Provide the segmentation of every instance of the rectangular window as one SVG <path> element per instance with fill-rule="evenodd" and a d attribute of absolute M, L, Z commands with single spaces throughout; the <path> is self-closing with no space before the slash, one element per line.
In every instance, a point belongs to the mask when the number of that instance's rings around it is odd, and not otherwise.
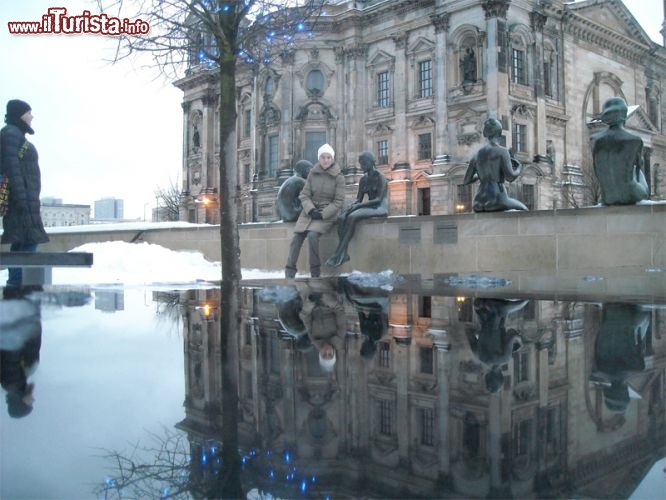
<path fill-rule="evenodd" d="M 431 214 L 431 193 L 430 188 L 419 188 L 417 193 L 418 197 L 417 201 L 418 205 L 418 215 L 422 216 L 426 216 Z"/>
<path fill-rule="evenodd" d="M 280 373 L 280 351 L 280 341 L 278 337 L 277 333 L 273 333 L 269 338 L 269 354 L 270 372 L 274 374 Z"/>
<path fill-rule="evenodd" d="M 318 162 L 317 151 L 322 145 L 326 143 L 326 132 L 318 131 L 312 132 L 306 132 L 305 137 L 305 146 L 304 159 L 314 164 Z"/>
<path fill-rule="evenodd" d="M 382 72 L 377 74 L 377 107 L 389 107 L 390 103 L 389 80 L 389 72 Z"/>
<path fill-rule="evenodd" d="M 429 347 L 421 347 L 419 351 L 420 363 L 420 373 L 427 374 L 434 374 L 433 349 Z"/>
<path fill-rule="evenodd" d="M 244 342 L 246 346 L 251 346 L 252 344 L 252 328 L 251 324 L 247 323 L 245 329 L 244 338 Z"/>
<path fill-rule="evenodd" d="M 388 145 L 388 140 L 381 140 L 377 142 L 377 159 L 379 165 L 384 165 L 388 164 L 389 160 L 388 158 L 389 154 Z"/>
<path fill-rule="evenodd" d="M 251 168 L 251 164 L 244 164 L 244 182 L 247 183 L 253 182 L 252 181 Z"/>
<path fill-rule="evenodd" d="M 527 152 L 527 125 L 514 123 L 513 128 L 512 138 L 513 140 L 512 144 L 514 152 Z"/>
<path fill-rule="evenodd" d="M 431 133 L 425 134 L 418 134 L 418 160 L 426 160 L 432 158 L 432 142 Z"/>
<path fill-rule="evenodd" d="M 514 368 L 514 383 L 523 382 L 529 380 L 529 363 L 528 352 L 522 351 L 524 352 L 519 351 L 513 354 Z"/>
<path fill-rule="evenodd" d="M 267 152 L 266 156 L 267 170 L 267 177 L 275 177 L 277 173 L 279 161 L 279 150 L 278 135 L 272 135 L 267 137 Z"/>
<path fill-rule="evenodd" d="M 457 212 L 470 212 L 472 209 L 472 186 L 468 184 L 466 185 L 457 185 L 457 196 L 455 210 Z"/>
<path fill-rule="evenodd" d="M 512 48 L 512 82 L 517 84 L 526 85 L 525 55 L 525 51 L 518 49 Z"/>
<path fill-rule="evenodd" d="M 432 296 L 419 296 L 419 317 L 426 318 L 431 318 L 432 304 Z"/>
<path fill-rule="evenodd" d="M 426 60 L 418 63 L 418 86 L 419 90 L 418 97 L 423 98 L 432 96 L 432 65 L 431 60 Z"/>
<path fill-rule="evenodd" d="M 427 408 L 429 409 L 424 408 L 420 410 L 421 416 L 421 444 L 427 446 L 434 446 L 434 435 L 435 413 L 433 409 Z"/>
<path fill-rule="evenodd" d="M 378 362 L 380 367 L 384 368 L 388 368 L 390 365 L 390 345 L 386 342 L 379 342 L 379 351 Z"/>
<path fill-rule="evenodd" d="M 387 436 L 392 436 L 393 405 L 391 401 L 387 400 L 379 400 L 379 409 L 380 431 L 381 434 Z"/>
<path fill-rule="evenodd" d="M 251 110 L 245 110 L 244 113 L 244 122 L 243 137 L 246 138 L 250 137 L 251 133 Z"/>
<path fill-rule="evenodd" d="M 252 372 L 246 371 L 244 374 L 244 384 L 243 382 L 244 390 L 244 395 L 245 399 L 252 400 L 253 398 L 253 381 Z"/>
<path fill-rule="evenodd" d="M 528 184 L 523 184 L 521 189 L 522 193 L 522 202 L 526 205 L 529 210 L 534 210 L 535 200 L 535 192 L 534 185 Z"/>
<path fill-rule="evenodd" d="M 531 429 L 532 425 L 530 420 L 524 420 L 514 425 L 514 456 L 523 456 L 527 455 L 530 449 L 531 433 Z"/>
<path fill-rule="evenodd" d="M 545 424 L 545 433 L 546 451 L 548 455 L 554 455 L 557 453 L 559 446 L 558 446 L 560 438 L 559 425 L 560 427 L 559 418 L 559 407 L 555 406 L 546 409 Z"/>

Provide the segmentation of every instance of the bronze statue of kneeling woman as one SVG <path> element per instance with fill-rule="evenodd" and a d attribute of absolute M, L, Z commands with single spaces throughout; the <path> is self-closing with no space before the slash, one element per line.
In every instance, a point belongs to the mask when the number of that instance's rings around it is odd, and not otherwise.
<path fill-rule="evenodd" d="M 364 173 L 360 180 L 356 201 L 338 216 L 338 232 L 339 242 L 333 255 L 325 262 L 328 267 L 339 267 L 350 259 L 347 251 L 348 245 L 354 233 L 356 224 L 361 220 L 372 217 L 388 216 L 388 182 L 384 175 L 375 168 L 376 160 L 374 154 L 367 151 L 360 154 L 359 161 Z M 367 194 L 367 201 L 362 201 Z"/>
<path fill-rule="evenodd" d="M 465 185 L 480 180 L 480 186 L 473 203 L 473 212 L 493 212 L 511 210 L 529 210 L 521 201 L 508 197 L 504 185 L 505 180 L 511 182 L 521 174 L 521 166 L 519 162 L 511 157 L 508 150 L 496 141 L 501 136 L 502 128 L 501 124 L 497 119 L 489 118 L 484 123 L 483 135 L 489 140 L 474 156 L 470 161 L 464 180 Z"/>

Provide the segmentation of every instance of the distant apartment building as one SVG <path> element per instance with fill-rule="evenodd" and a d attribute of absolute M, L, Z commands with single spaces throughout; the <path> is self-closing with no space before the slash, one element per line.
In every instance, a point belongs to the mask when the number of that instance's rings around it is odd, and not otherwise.
<path fill-rule="evenodd" d="M 94 218 L 97 220 L 118 220 L 124 218 L 124 203 L 122 199 L 118 199 L 111 197 L 107 198 L 103 198 L 94 202 Z"/>
<path fill-rule="evenodd" d="M 66 226 L 86 225 L 90 223 L 90 215 L 91 209 L 90 205 L 74 204 L 63 204 L 61 199 L 48 197 L 41 200 L 41 216 L 45 227 Z"/>

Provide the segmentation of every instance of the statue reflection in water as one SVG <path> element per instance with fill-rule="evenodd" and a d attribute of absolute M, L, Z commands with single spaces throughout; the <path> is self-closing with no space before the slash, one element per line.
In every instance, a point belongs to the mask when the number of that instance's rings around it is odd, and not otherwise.
<path fill-rule="evenodd" d="M 6 391 L 7 410 L 10 417 L 15 418 L 25 417 L 32 412 L 34 401 L 34 384 L 29 382 L 29 378 L 34 372 L 38 365 L 40 354 L 42 331 L 40 308 L 39 300 L 34 300 L 28 296 L 32 290 L 27 287 L 6 287 L 3 293 L 3 300 L 0 305 L 0 375 L 2 388 Z"/>
<path fill-rule="evenodd" d="M 389 302 L 387 294 L 379 291 L 360 288 L 346 280 L 342 282 L 345 296 L 350 303 L 353 304 L 358 314 L 360 332 L 363 337 L 360 353 L 364 359 L 372 359 L 377 349 L 377 343 L 386 335 L 388 327 L 388 308 Z"/>
<path fill-rule="evenodd" d="M 615 413 L 622 413 L 626 411 L 631 399 L 628 379 L 633 375 L 645 370 L 645 342 L 650 322 L 650 313 L 639 305 L 631 304 L 608 303 L 603 305 L 602 319 L 598 334 L 595 340 L 594 363 L 595 369 L 590 377 L 592 381 L 603 386 L 604 401 L 607 408 Z"/>
<path fill-rule="evenodd" d="M 467 334 L 471 349 L 481 362 L 491 367 L 485 378 L 486 389 L 491 393 L 496 393 L 502 388 L 504 378 L 501 367 L 511 361 L 513 353 L 522 347 L 523 340 L 519 332 L 514 329 L 507 329 L 505 323 L 508 315 L 524 308 L 528 302 L 527 300 L 518 301 L 502 299 L 493 299 L 477 298 L 474 302 L 474 310 L 480 322 L 480 328 L 476 331 Z"/>

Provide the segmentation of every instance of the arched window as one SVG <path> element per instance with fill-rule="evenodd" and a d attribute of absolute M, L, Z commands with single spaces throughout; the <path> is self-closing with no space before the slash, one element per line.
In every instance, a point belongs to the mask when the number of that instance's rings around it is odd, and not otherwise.
<path fill-rule="evenodd" d="M 533 32 L 525 25 L 520 24 L 513 27 L 511 31 L 510 38 L 509 56 L 511 71 L 511 80 L 512 84 L 525 85 L 530 85 L 532 78 L 532 69 L 533 49 L 530 49 L 535 43 Z"/>
<path fill-rule="evenodd" d="M 265 95 L 271 97 L 274 95 L 275 89 L 275 84 L 274 79 L 270 76 L 266 78 L 264 88 Z"/>
<path fill-rule="evenodd" d="M 511 44 L 511 81 L 516 84 L 525 85 L 527 84 L 527 63 L 525 46 L 519 40 Z"/>

